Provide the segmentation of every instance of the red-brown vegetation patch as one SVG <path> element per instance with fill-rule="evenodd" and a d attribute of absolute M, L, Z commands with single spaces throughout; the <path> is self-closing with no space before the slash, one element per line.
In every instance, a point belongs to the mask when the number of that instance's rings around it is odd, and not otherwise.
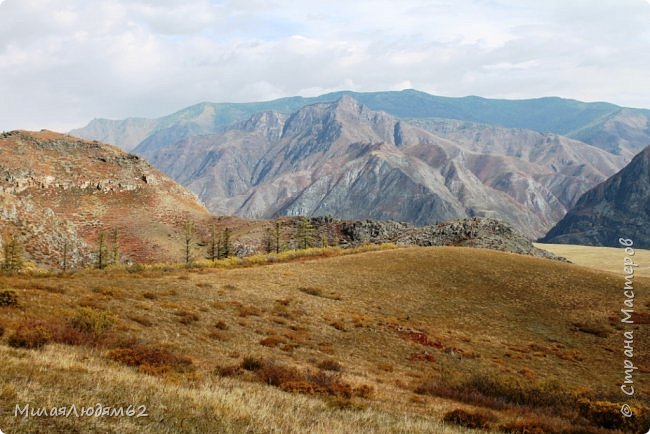
<path fill-rule="evenodd" d="M 41 320 L 31 319 L 27 319 L 20 324 L 14 332 L 14 333 L 9 336 L 8 341 L 9 345 L 16 348 L 37 349 L 42 347 L 51 341 L 52 337 L 51 330 L 47 323 Z"/>
<path fill-rule="evenodd" d="M 137 367 L 143 372 L 151 374 L 162 374 L 170 371 L 181 372 L 189 372 L 195 370 L 190 358 L 179 355 L 167 348 L 160 347 L 146 346 L 141 344 L 128 348 L 118 348 L 113 350 L 108 353 L 109 358 L 128 366 Z"/>
<path fill-rule="evenodd" d="M 367 398 L 371 396 L 374 390 L 371 386 L 366 385 L 354 386 L 342 380 L 339 372 L 327 372 L 323 370 L 302 369 L 270 360 L 253 359 L 245 361 L 247 366 L 241 365 L 246 369 L 254 371 L 258 379 L 262 382 L 290 392 L 336 396 L 348 399 L 355 397 Z"/>
<path fill-rule="evenodd" d="M 413 329 L 408 329 L 390 324 L 389 327 L 396 329 L 400 337 L 405 340 L 417 343 L 424 346 L 427 346 L 439 349 L 443 349 L 443 344 L 439 341 L 430 339 L 425 332 Z"/>
<path fill-rule="evenodd" d="M 413 361 L 435 362 L 436 360 L 435 356 L 434 355 L 427 352 L 420 351 L 418 352 L 413 352 L 409 355 L 408 360 Z"/>
<path fill-rule="evenodd" d="M 443 417 L 443 421 L 449 423 L 473 429 L 489 429 L 491 425 L 496 419 L 492 414 L 482 411 L 471 412 L 461 409 L 456 409 L 446 413 Z"/>
<path fill-rule="evenodd" d="M 280 336 L 276 335 L 272 335 L 266 337 L 261 340 L 260 339 L 260 344 L 264 346 L 271 347 L 276 347 L 280 344 L 284 342 L 284 339 Z"/>

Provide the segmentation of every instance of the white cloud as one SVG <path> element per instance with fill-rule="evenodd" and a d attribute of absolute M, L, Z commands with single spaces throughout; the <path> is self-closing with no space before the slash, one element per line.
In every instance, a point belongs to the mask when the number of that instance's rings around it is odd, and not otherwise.
<path fill-rule="evenodd" d="M 550 0 L 546 2 L 503 0 L 425 0 L 307 1 L 303 2 L 247 0 L 118 0 L 110 2 L 83 0 L 6 0 L 0 3 L 0 106 L 0 129 L 27 128 L 49 128 L 63 130 L 82 125 L 94 117 L 159 116 L 200 101 L 252 101 L 299 94 L 312 95 L 343 89 L 370 91 L 411 87 L 438 94 L 456 96 L 473 94 L 489 97 L 530 97 L 556 95 L 586 100 L 606 100 L 625 105 L 650 107 L 650 29 L 650 8 L 642 0 L 624 0 L 615 4 L 604 2 Z"/>

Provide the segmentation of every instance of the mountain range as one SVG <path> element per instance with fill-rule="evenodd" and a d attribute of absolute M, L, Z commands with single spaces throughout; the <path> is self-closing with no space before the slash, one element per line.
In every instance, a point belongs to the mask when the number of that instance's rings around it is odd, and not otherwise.
<path fill-rule="evenodd" d="M 542 236 L 586 190 L 614 173 L 624 165 L 624 157 L 555 134 L 502 128 L 457 121 L 419 121 L 420 126 L 370 109 L 347 95 L 332 103 L 320 103 L 306 106 L 288 116 L 277 112 L 262 112 L 219 133 L 188 137 L 177 142 L 162 144 L 146 140 L 133 150 L 196 194 L 213 213 L 258 218 L 269 218 L 279 215 L 331 215 L 345 219 L 365 219 L 402 220 L 422 225 L 469 216 L 500 217 L 532 238 Z"/>
<path fill-rule="evenodd" d="M 436 96 L 410 89 L 401 91 L 379 92 L 361 92 L 343 91 L 307 98 L 297 96 L 263 102 L 243 103 L 200 103 L 163 117 L 154 119 L 142 118 L 130 118 L 122 120 L 95 119 L 84 127 L 71 131 L 73 135 L 115 144 L 126 150 L 131 150 L 146 140 L 160 144 L 174 142 L 188 136 L 216 133 L 237 122 L 244 121 L 259 112 L 272 111 L 289 115 L 307 105 L 326 102 L 334 102 L 345 96 L 350 96 L 372 110 L 385 112 L 401 119 L 441 118 L 496 125 L 508 128 L 519 128 L 542 132 L 550 132 L 576 139 L 630 159 L 650 142 L 650 110 L 627 108 L 604 102 L 589 103 L 555 97 L 515 100 L 490 99 L 474 96 L 457 98 Z"/>
<path fill-rule="evenodd" d="M 294 97 L 258 103 L 202 103 L 158 119 L 95 120 L 72 134 L 112 142 L 149 160 L 162 171 L 197 194 L 212 213 L 268 219 L 280 215 L 330 215 L 345 219 L 390 219 L 424 225 L 456 218 L 482 216 L 501 218 L 532 239 L 544 236 L 578 201 L 579 197 L 623 168 L 650 140 L 650 111 L 620 107 L 609 103 L 588 103 L 551 97 L 528 100 L 494 100 L 477 97 L 447 98 L 410 90 L 398 92 L 338 92 L 311 98 Z"/>

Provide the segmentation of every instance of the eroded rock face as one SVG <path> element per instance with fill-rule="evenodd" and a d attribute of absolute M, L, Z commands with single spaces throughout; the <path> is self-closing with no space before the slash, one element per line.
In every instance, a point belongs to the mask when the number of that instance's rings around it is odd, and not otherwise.
<path fill-rule="evenodd" d="M 554 225 L 585 191 L 623 167 L 624 159 L 588 145 L 553 134 L 494 127 L 458 121 L 423 121 L 413 124 L 370 109 L 347 95 L 335 102 L 305 106 L 289 116 L 273 112 L 258 113 L 245 122 L 230 127 L 223 133 L 189 137 L 169 145 L 156 146 L 148 142 L 136 148 L 145 158 L 197 194 L 213 213 L 254 218 L 270 218 L 280 215 L 332 215 L 342 219 L 404 220 L 420 226 L 458 218 L 478 216 L 502 219 L 530 238 L 538 238 Z"/>
<path fill-rule="evenodd" d="M 108 245 L 109 232 L 115 229 L 119 230 L 120 250 L 125 259 L 140 261 L 177 259 L 181 242 L 167 239 L 169 234 L 177 232 L 185 218 L 200 221 L 209 217 L 209 213 L 197 200 L 195 195 L 181 187 L 135 155 L 129 155 L 112 146 L 86 141 L 47 131 L 35 132 L 16 131 L 0 136 L 0 224 L 3 230 L 12 233 L 24 248 L 26 259 L 40 265 L 58 268 L 62 266 L 65 250 L 68 269 L 93 263 L 96 250 L 96 243 L 100 232 L 105 232 Z"/>
<path fill-rule="evenodd" d="M 619 238 L 628 238 L 634 240 L 634 246 L 641 248 L 650 248 L 650 146 L 637 155 L 624 169 L 584 194 L 567 214 L 541 241 L 547 243 L 574 244 L 619 247 Z"/>

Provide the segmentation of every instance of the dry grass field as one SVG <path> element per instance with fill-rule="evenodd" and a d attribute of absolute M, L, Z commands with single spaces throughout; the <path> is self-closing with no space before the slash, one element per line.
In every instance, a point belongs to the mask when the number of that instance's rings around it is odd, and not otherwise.
<path fill-rule="evenodd" d="M 557 255 L 565 257 L 575 264 L 599 270 L 609 271 L 614 273 L 623 274 L 623 268 L 624 248 L 597 247 L 577 245 L 557 244 L 550 244 L 534 243 L 535 246 L 552 252 Z M 650 277 L 650 250 L 638 249 L 634 249 L 635 253 L 634 258 L 635 262 L 639 265 L 635 270 L 635 274 L 641 276 Z"/>
<path fill-rule="evenodd" d="M 321 258 L 296 258 L 287 263 L 219 268 L 144 267 L 131 270 L 89 270 L 67 275 L 0 276 L 0 382 L 0 429 L 7 433 L 24 432 L 181 432 L 452 433 L 497 431 L 516 433 L 578 433 L 641 432 L 647 418 L 650 363 L 647 330 L 650 319 L 650 278 L 636 277 L 635 325 L 636 400 L 629 401 L 636 416 L 626 421 L 620 415 L 623 348 L 620 315 L 623 277 L 571 264 L 481 249 L 434 247 L 389 249 Z M 15 407 L 93 406 L 97 403 L 114 407 L 146 405 L 148 417 L 14 417 Z"/>

